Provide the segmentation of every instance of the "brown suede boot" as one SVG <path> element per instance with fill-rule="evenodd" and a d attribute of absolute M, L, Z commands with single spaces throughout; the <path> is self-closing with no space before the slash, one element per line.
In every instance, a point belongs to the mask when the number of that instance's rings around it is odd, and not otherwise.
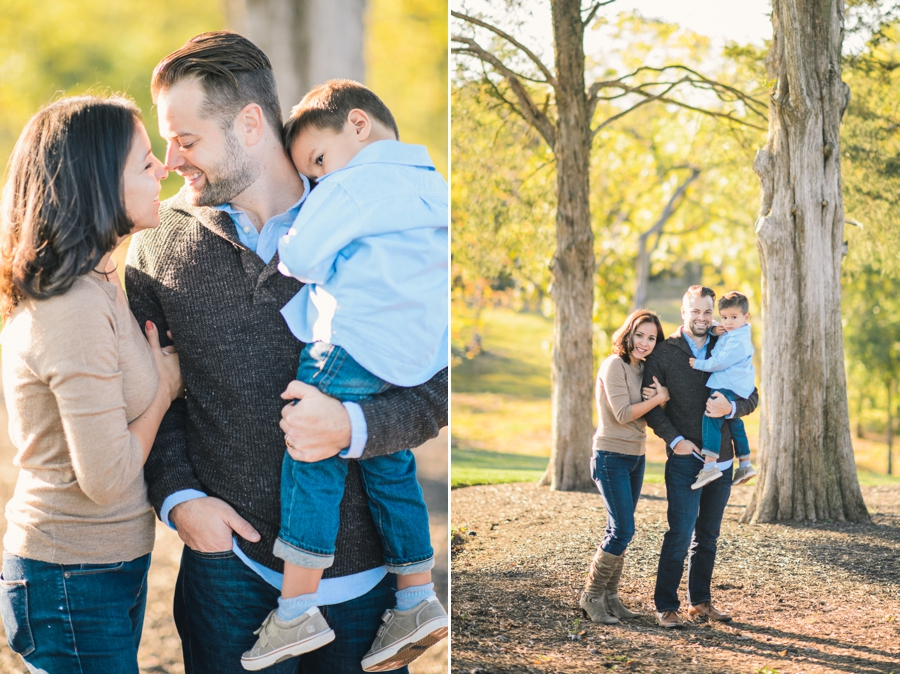
<path fill-rule="evenodd" d="M 631 611 L 624 606 L 621 602 L 618 595 L 618 587 L 622 574 L 625 558 L 624 551 L 623 554 L 617 558 L 616 566 L 605 588 L 607 610 L 619 619 L 630 619 L 640 617 L 641 614 Z"/>
<path fill-rule="evenodd" d="M 582 592 L 579 603 L 586 617 L 590 618 L 594 623 L 605 624 L 617 624 L 620 620 L 609 614 L 606 602 L 605 590 L 610 578 L 614 571 L 619 558 L 604 551 L 599 546 L 592 561 L 584 591 Z"/>

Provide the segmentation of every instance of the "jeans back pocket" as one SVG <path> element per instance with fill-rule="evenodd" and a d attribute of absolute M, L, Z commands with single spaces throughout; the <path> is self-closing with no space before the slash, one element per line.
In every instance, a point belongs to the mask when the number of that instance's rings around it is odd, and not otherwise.
<path fill-rule="evenodd" d="M 8 581 L 0 578 L 0 615 L 6 632 L 8 644 L 13 651 L 24 657 L 35 651 L 34 641 L 28 617 L 27 580 Z"/>

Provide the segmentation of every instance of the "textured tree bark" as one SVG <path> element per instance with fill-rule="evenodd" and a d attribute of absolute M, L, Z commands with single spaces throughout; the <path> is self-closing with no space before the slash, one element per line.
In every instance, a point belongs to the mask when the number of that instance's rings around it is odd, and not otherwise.
<path fill-rule="evenodd" d="M 363 82 L 365 75 L 363 51 L 365 0 L 226 0 L 225 6 L 228 25 L 247 37 L 263 50 L 271 60 L 278 85 L 283 114 L 287 116 L 290 110 L 310 88 L 332 78 L 345 78 Z"/>
<path fill-rule="evenodd" d="M 554 259 L 551 293 L 556 307 L 552 367 L 552 443 L 550 465 L 541 483 L 549 483 L 552 489 L 567 491 L 588 488 L 593 484 L 588 468 L 591 450 L 593 389 L 592 348 L 593 291 L 595 264 L 589 202 L 589 159 L 591 142 L 590 123 L 584 77 L 583 27 L 580 0 L 553 0 L 551 6 L 558 88 L 556 92 L 559 117 L 556 136 L 557 184 L 558 203 L 556 216 L 557 248 Z"/>
<path fill-rule="evenodd" d="M 756 229 L 762 270 L 763 360 L 759 472 L 756 489 L 744 517 L 745 521 L 768 522 L 779 520 L 836 520 L 865 521 L 870 519 L 859 488 L 851 442 L 842 343 L 840 270 L 843 253 L 844 212 L 841 191 L 839 125 L 850 94 L 840 75 L 844 12 L 843 0 L 775 0 L 773 4 L 773 40 L 767 60 L 768 75 L 775 83 L 770 103 L 769 133 L 766 146 L 758 153 L 754 167 L 762 185 L 762 205 Z"/>

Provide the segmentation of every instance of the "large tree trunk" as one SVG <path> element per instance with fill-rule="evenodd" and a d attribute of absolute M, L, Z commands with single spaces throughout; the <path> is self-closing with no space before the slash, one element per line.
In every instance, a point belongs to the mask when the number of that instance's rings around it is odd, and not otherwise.
<path fill-rule="evenodd" d="M 229 26 L 247 37 L 263 50 L 272 62 L 278 86 L 282 109 L 285 116 L 310 88 L 332 78 L 343 78 L 364 81 L 365 72 L 363 54 L 365 0 L 225 0 L 226 14 Z"/>
<path fill-rule="evenodd" d="M 763 357 L 760 450 L 760 470 L 756 489 L 744 519 L 757 523 L 779 520 L 869 520 L 859 487 L 851 442 L 842 344 L 840 275 L 844 218 L 841 190 L 839 136 L 840 119 L 849 101 L 849 90 L 840 77 L 844 11 L 842 0 L 776 0 L 773 5 L 773 40 L 767 61 L 768 75 L 776 82 L 770 104 L 769 136 L 754 165 L 761 182 L 763 197 L 756 235 L 762 270 Z"/>
<path fill-rule="evenodd" d="M 555 152 L 557 164 L 557 248 L 554 259 L 551 295 L 555 304 L 554 342 L 552 368 L 552 428 L 553 440 L 549 467 L 541 483 L 549 482 L 551 488 L 565 491 L 587 488 L 592 484 L 589 468 L 592 435 L 593 375 L 592 337 L 593 293 L 595 262 L 589 204 L 589 159 L 591 142 L 584 77 L 583 28 L 579 0 L 552 0 L 551 5 L 558 87 L 557 94 L 558 119 Z"/>

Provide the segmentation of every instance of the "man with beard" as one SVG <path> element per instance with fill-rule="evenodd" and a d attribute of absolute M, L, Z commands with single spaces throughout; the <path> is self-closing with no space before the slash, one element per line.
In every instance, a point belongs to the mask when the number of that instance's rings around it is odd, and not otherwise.
<path fill-rule="evenodd" d="M 166 165 L 185 179 L 184 189 L 161 206 L 161 226 L 132 242 L 126 274 L 131 305 L 139 323 L 152 319 L 164 334 L 169 330 L 179 350 L 187 396 L 167 414 L 145 469 L 149 496 L 162 521 L 174 526 L 185 544 L 175 594 L 174 611 L 187 673 L 241 673 L 240 656 L 255 643 L 254 631 L 277 605 L 283 563 L 272 554 L 280 522 L 279 489 L 286 434 L 291 437 L 291 457 L 308 462 L 328 458 L 349 447 L 348 457 L 365 459 L 421 444 L 447 423 L 447 369 L 419 387 L 393 389 L 361 403 L 341 403 L 293 379 L 302 345 L 293 338 L 279 311 L 302 285 L 278 272 L 277 240 L 289 230 L 311 186 L 295 169 L 282 145 L 281 114 L 270 61 L 254 44 L 232 32 L 200 34 L 159 62 L 151 83 L 162 137 L 167 141 Z M 270 672 L 361 672 L 360 661 L 374 639 L 382 613 L 393 605 L 392 578 L 385 573 L 382 552 L 355 461 L 350 461 L 334 562 L 319 585 L 318 602 L 337 636 L 332 643 L 300 659 L 274 664 Z"/>
<path fill-rule="evenodd" d="M 718 337 L 710 334 L 715 298 L 714 290 L 694 284 L 684 295 L 681 310 L 683 325 L 669 338 L 657 346 L 647 359 L 643 377 L 644 399 L 655 394 L 654 377 L 669 390 L 670 399 L 664 409 L 658 406 L 646 414 L 647 423 L 667 445 L 667 459 L 665 469 L 668 529 L 664 537 L 660 555 L 654 596 L 658 625 L 668 628 L 680 628 L 678 589 L 682 577 L 685 557 L 688 556 L 688 616 L 705 616 L 709 619 L 726 622 L 732 619 L 712 606 L 710 588 L 721 523 L 732 485 L 731 476 L 734 451 L 727 423 L 723 426 L 722 443 L 717 465 L 724 476 L 695 491 L 691 487 L 703 462 L 700 452 L 703 415 L 734 418 L 751 413 L 759 402 L 756 388 L 748 399 L 731 402 L 718 392 L 711 399 L 706 384 L 710 374 L 691 368 L 690 358 L 707 358 Z"/>

